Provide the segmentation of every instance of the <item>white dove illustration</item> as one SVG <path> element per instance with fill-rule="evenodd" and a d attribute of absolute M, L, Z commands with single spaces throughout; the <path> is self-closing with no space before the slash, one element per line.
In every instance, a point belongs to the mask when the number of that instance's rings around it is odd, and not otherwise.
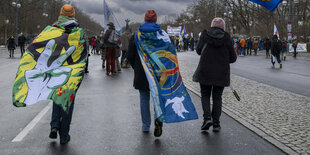
<path fill-rule="evenodd" d="M 183 113 L 189 113 L 185 108 L 182 102 L 184 101 L 184 97 L 183 95 L 180 99 L 180 97 L 176 97 L 171 100 L 172 99 L 168 99 L 165 105 L 166 108 L 169 104 L 173 103 L 172 108 L 177 115 L 184 119 L 186 118 L 183 115 Z"/>
<path fill-rule="evenodd" d="M 158 39 L 162 39 L 164 42 L 168 42 L 171 43 L 171 41 L 168 35 L 165 31 L 162 30 L 162 34 L 161 35 L 158 31 L 157 33 L 157 37 Z"/>

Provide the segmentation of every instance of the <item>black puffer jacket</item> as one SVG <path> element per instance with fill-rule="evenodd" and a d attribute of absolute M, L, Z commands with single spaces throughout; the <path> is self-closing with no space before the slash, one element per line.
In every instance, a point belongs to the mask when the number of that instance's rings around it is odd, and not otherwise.
<path fill-rule="evenodd" d="M 219 28 L 214 27 L 210 29 L 203 31 L 199 42 L 197 46 L 196 52 L 201 56 L 200 61 L 198 67 L 198 82 L 203 85 L 209 85 L 220 86 L 224 87 L 230 85 L 230 63 L 234 63 L 237 59 L 236 54 L 234 50 L 231 38 L 229 34 L 223 30 Z M 204 51 L 202 51 L 203 47 L 205 43 L 208 43 Z"/>
<path fill-rule="evenodd" d="M 133 35 L 130 39 L 128 49 L 127 59 L 134 70 L 134 82 L 133 87 L 134 85 L 135 89 L 141 90 L 145 90 L 148 91 L 149 89 L 149 85 L 146 77 L 145 72 L 141 63 L 141 61 L 139 57 L 135 41 L 135 35 Z"/>

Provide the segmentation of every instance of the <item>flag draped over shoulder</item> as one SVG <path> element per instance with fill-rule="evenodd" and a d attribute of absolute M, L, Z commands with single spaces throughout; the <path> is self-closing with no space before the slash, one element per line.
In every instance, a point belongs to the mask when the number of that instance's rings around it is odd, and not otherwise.
<path fill-rule="evenodd" d="M 179 68 L 178 61 L 175 48 L 166 32 L 160 29 L 160 26 L 155 23 L 150 23 L 146 22 L 146 23 L 140 26 L 138 31 L 135 36 L 135 39 L 140 58 L 141 61 L 148 80 L 151 93 L 154 103 L 155 113 L 157 118 L 161 121 L 167 123 L 171 123 L 184 121 L 198 118 L 195 108 L 187 91 L 183 83 L 180 73 Z"/>
<path fill-rule="evenodd" d="M 20 62 L 13 88 L 13 104 L 18 107 L 34 104 L 39 101 L 51 99 L 56 104 L 61 106 L 65 112 L 68 110 L 74 100 L 78 88 L 82 81 L 86 64 L 87 54 L 87 50 L 85 47 L 85 43 L 83 30 L 79 28 L 77 23 L 69 17 L 60 16 L 58 21 L 52 26 L 47 26 L 35 39 L 28 47 L 23 56 Z"/>
<path fill-rule="evenodd" d="M 281 4 L 282 0 L 248 0 L 258 4 L 263 6 L 269 10 L 272 11 L 274 11 L 278 6 L 280 2 Z"/>

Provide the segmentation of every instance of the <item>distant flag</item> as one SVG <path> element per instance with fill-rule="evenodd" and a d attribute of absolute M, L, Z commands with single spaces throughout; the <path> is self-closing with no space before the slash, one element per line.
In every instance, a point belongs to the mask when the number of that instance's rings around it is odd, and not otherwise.
<path fill-rule="evenodd" d="M 280 39 L 278 30 L 275 24 L 274 26 L 274 35 L 276 35 L 278 36 L 278 39 L 279 37 Z"/>
<path fill-rule="evenodd" d="M 180 33 L 179 36 L 179 46 L 182 46 L 183 44 L 183 40 L 182 33 Z"/>
<path fill-rule="evenodd" d="M 122 28 L 119 30 L 120 32 L 121 37 L 123 33 Z"/>
<path fill-rule="evenodd" d="M 184 36 L 188 33 L 186 33 L 186 29 L 185 24 L 181 33 L 183 37 Z"/>
<path fill-rule="evenodd" d="M 281 4 L 282 0 L 248 0 L 258 4 L 263 6 L 269 10 L 272 11 L 274 11 L 278 6 L 280 2 Z"/>
<path fill-rule="evenodd" d="M 107 4 L 105 0 L 104 1 L 103 7 L 104 9 L 104 28 L 106 29 L 107 28 L 107 24 L 110 22 L 113 22 L 113 18 L 112 13 Z"/>

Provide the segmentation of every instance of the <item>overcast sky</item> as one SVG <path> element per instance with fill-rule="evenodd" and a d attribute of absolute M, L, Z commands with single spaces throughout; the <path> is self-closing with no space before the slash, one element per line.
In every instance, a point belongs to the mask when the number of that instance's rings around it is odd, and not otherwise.
<path fill-rule="evenodd" d="M 184 10 L 186 10 L 187 6 L 192 4 L 194 0 L 106 0 L 107 4 L 112 10 L 120 25 L 123 26 L 125 25 L 125 19 L 129 19 L 133 22 L 144 22 L 144 15 L 146 10 L 153 9 L 158 13 L 159 23 L 163 21 L 165 16 L 172 16 L 180 13 Z M 78 7 L 88 14 L 99 23 L 103 25 L 103 0 L 67 0 L 71 1 Z M 118 25 L 116 21 L 115 25 Z"/>

